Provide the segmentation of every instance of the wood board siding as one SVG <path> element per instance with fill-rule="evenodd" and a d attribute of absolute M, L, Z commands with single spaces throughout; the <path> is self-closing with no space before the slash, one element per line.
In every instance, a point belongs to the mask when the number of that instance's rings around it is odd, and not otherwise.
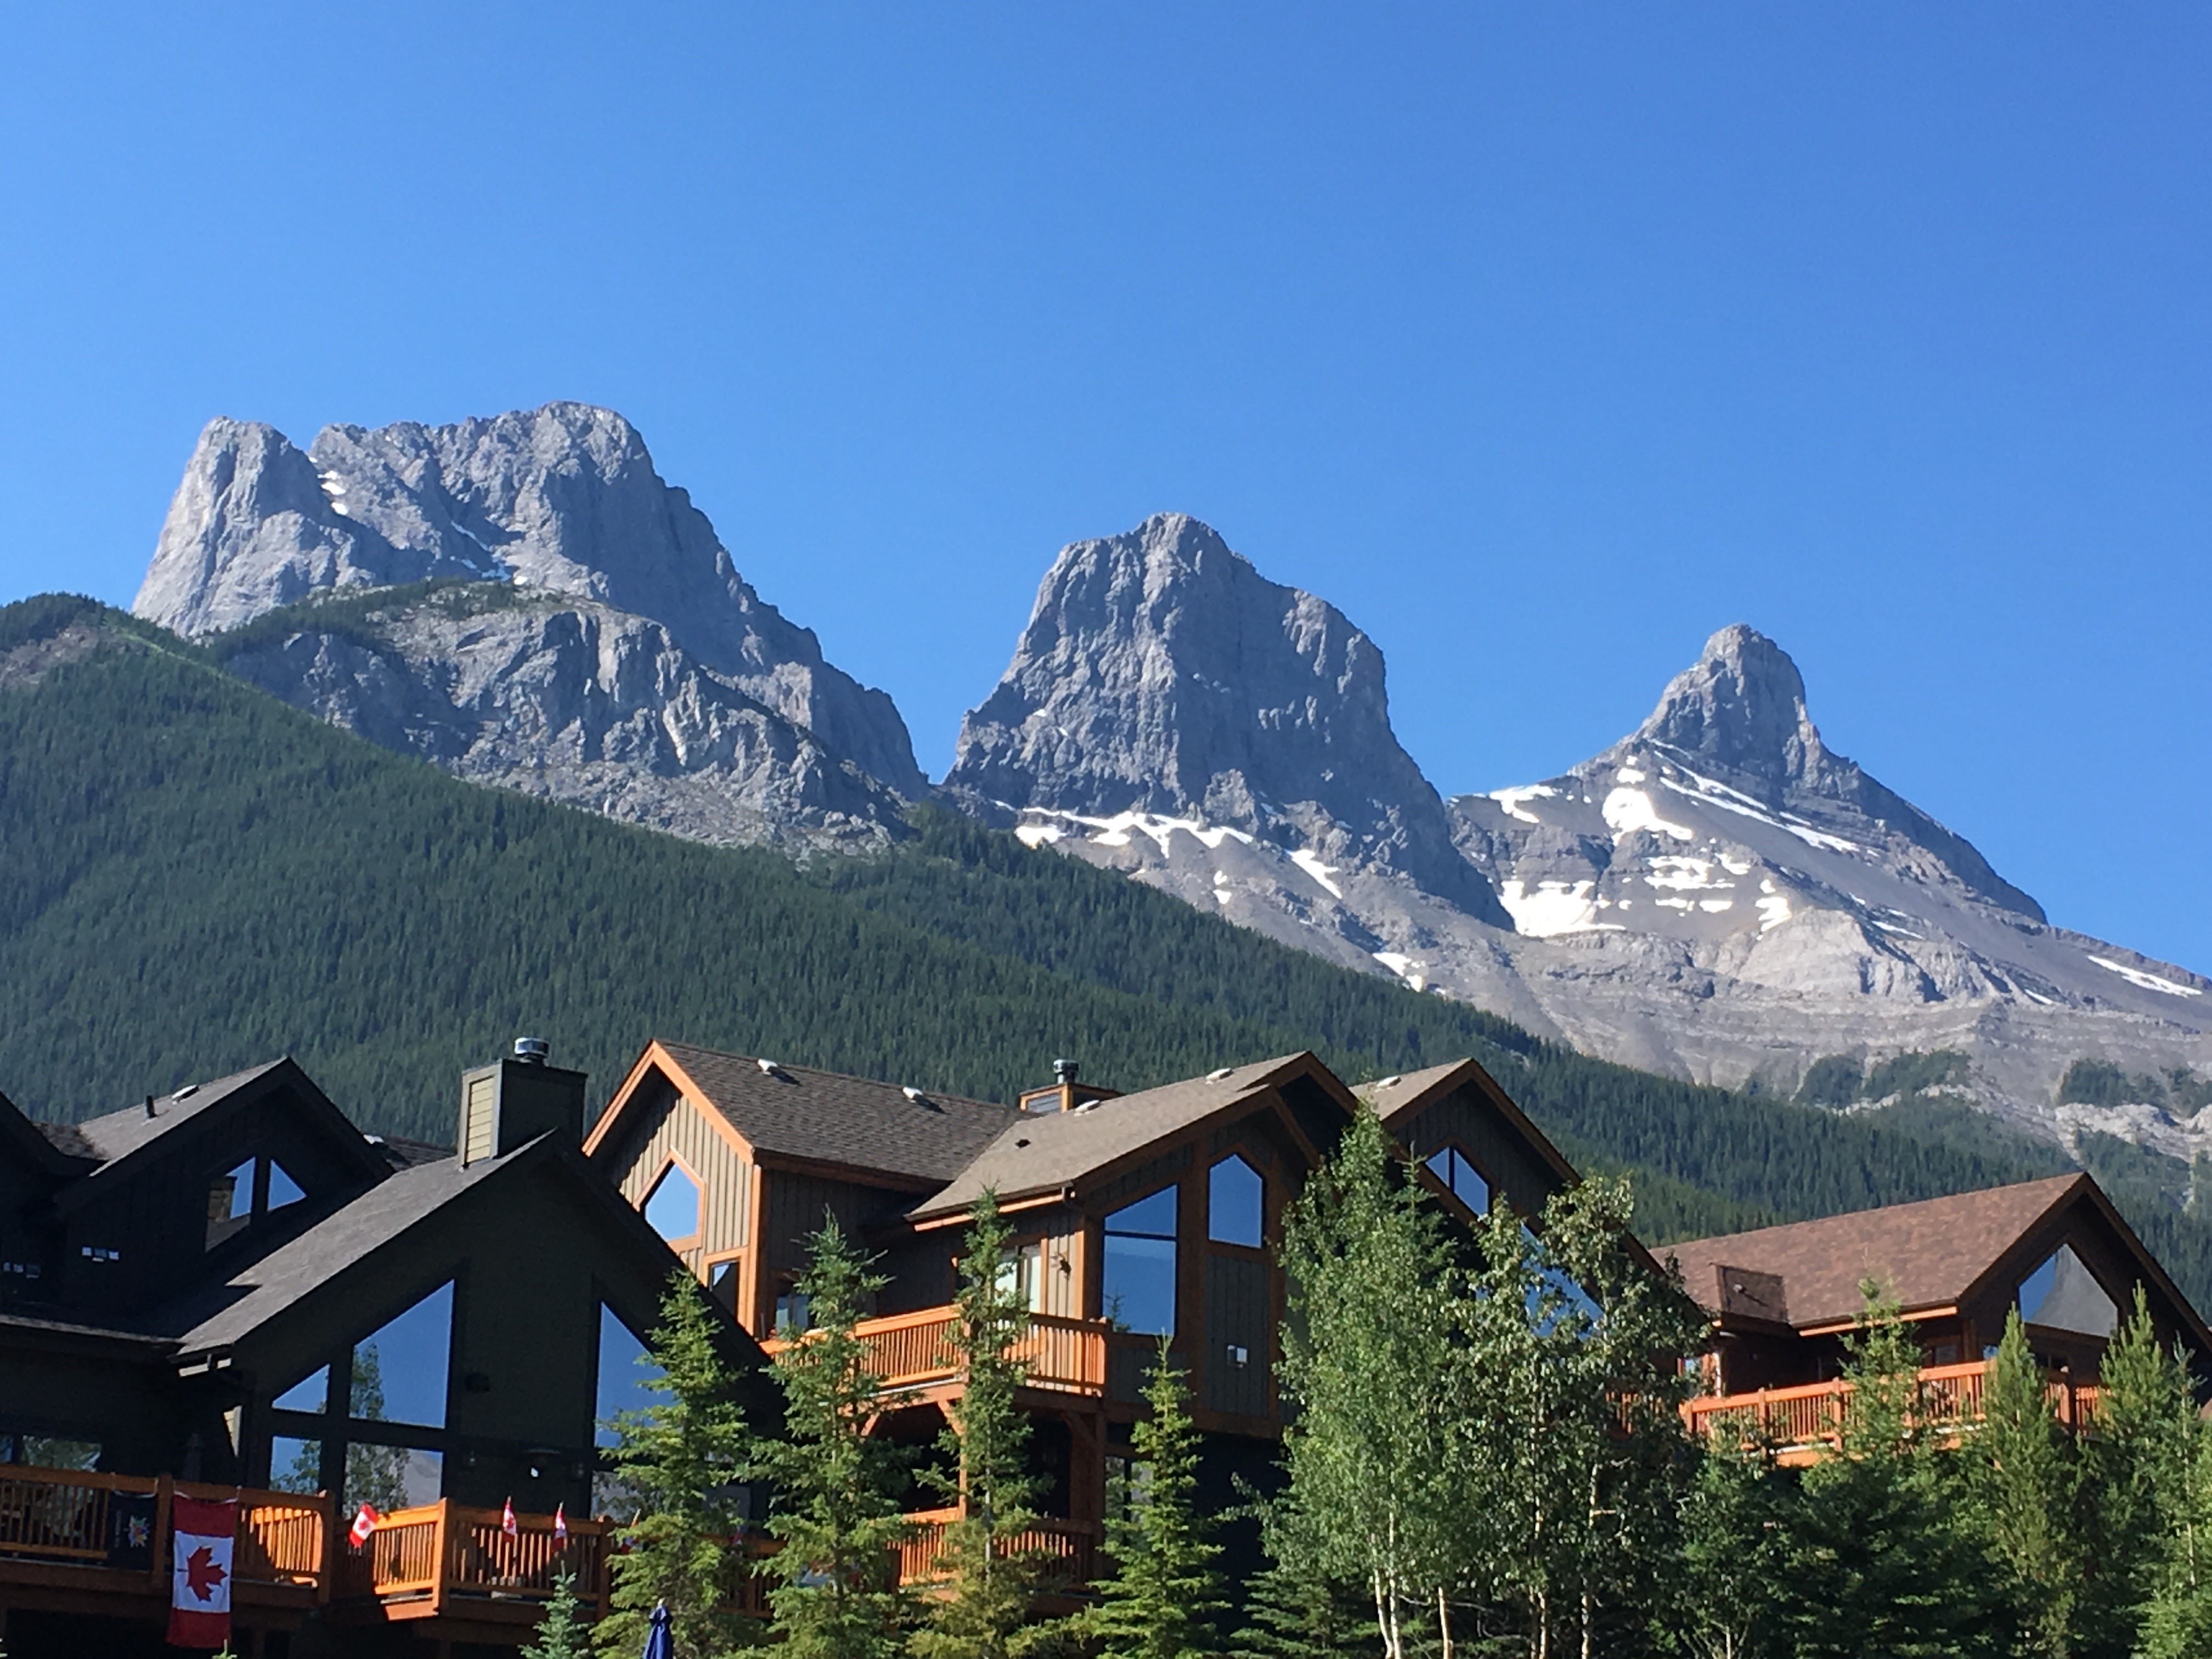
<path fill-rule="evenodd" d="M 1424 1161 L 1449 1145 L 1458 1144 L 1498 1193 L 1503 1193 L 1516 1209 L 1527 1215 L 1540 1215 L 1547 1200 L 1562 1183 L 1555 1171 L 1540 1159 L 1505 1118 L 1471 1085 L 1465 1085 L 1406 1120 L 1390 1124 L 1391 1135 L 1415 1158 Z"/>
<path fill-rule="evenodd" d="M 746 1243 L 751 1185 L 749 1166 L 702 1108 L 672 1089 L 638 1117 L 616 1160 L 618 1187 L 625 1200 L 641 1210 L 659 1177 L 672 1158 L 680 1162 L 701 1188 L 701 1231 L 695 1242 L 682 1253 L 688 1267 L 699 1273 L 706 1259 L 741 1250 Z"/>
<path fill-rule="evenodd" d="M 1206 1262 L 1205 1351 L 1200 1373 L 1200 1401 L 1207 1409 L 1253 1417 L 1267 1415 L 1273 1328 L 1273 1290 L 1270 1264 L 1257 1253 L 1233 1252 L 1218 1246 L 1209 1251 Z M 1242 1351 L 1241 1363 L 1233 1351 Z"/>

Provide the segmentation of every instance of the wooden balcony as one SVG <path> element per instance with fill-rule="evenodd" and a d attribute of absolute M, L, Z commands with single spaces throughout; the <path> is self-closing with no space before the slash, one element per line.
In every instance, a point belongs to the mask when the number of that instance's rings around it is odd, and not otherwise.
<path fill-rule="evenodd" d="M 1853 1385 L 1839 1380 L 1827 1382 L 1692 1399 L 1681 1407 L 1690 1433 L 1711 1439 L 1725 1435 L 1772 1449 L 1784 1464 L 1803 1464 L 1838 1446 Z M 1981 1419 L 1993 1361 L 1925 1368 L 1917 1372 L 1917 1402 L 1911 1417 L 1916 1428 L 1954 1440 L 1970 1432 Z M 2077 1384 L 2062 1374 L 2046 1376 L 2045 1389 L 2058 1422 L 2074 1431 L 2085 1431 L 2093 1422 L 2100 1391 L 2094 1385 Z"/>
<path fill-rule="evenodd" d="M 140 1476 L 0 1465 L 0 1584 L 11 1601 L 58 1609 L 151 1614 L 167 1607 L 170 1597 L 169 1516 L 173 1497 L 238 1501 L 238 1530 L 232 1569 L 233 1599 L 242 1618 L 262 1613 L 289 1624 L 328 1596 L 329 1504 L 322 1497 L 175 1481 L 166 1476 Z"/>
<path fill-rule="evenodd" d="M 1095 1525 L 1054 1517 L 1040 1517 L 1033 1527 L 1008 1541 L 1008 1554 L 1034 1555 L 1041 1559 L 1040 1584 L 1048 1592 L 1079 1591 L 1097 1576 L 1100 1529 Z M 941 1576 L 937 1564 L 943 1553 L 946 1528 L 962 1516 L 957 1507 L 908 1514 L 910 1530 L 899 1547 L 899 1577 L 903 1584 L 927 1584 Z"/>
<path fill-rule="evenodd" d="M 951 1340 L 958 1316 L 951 1307 L 939 1307 L 860 1322 L 854 1332 L 870 1348 L 870 1369 L 887 1390 L 924 1390 L 955 1381 L 958 1368 Z M 1027 1388 L 1102 1397 L 1106 1382 L 1106 1323 L 1031 1313 L 1025 1334 L 1009 1355 L 1024 1367 Z M 772 1355 L 787 1345 L 774 1339 L 762 1346 Z"/>
<path fill-rule="evenodd" d="M 471 1623 L 534 1625 L 564 1568 L 574 1575 L 577 1595 L 594 1618 L 606 1609 L 611 1523 L 595 1520 L 569 1520 L 566 1543 L 556 1537 L 552 1516 L 518 1514 L 516 1536 L 505 1534 L 501 1510 L 466 1507 L 441 1499 L 439 1503 L 388 1513 L 359 1550 L 342 1543 L 337 1553 L 332 1600 L 340 1616 L 397 1620 L 465 1619 Z"/>

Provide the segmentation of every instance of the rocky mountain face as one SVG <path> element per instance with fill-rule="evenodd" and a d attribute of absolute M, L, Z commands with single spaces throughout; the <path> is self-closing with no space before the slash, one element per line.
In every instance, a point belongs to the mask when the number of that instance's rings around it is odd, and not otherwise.
<path fill-rule="evenodd" d="M 965 721 L 948 790 L 1030 842 L 1115 868 L 1307 950 L 1481 1006 L 1586 1051 L 1669 1074 L 1791 1093 L 1823 1055 L 1865 1062 L 1956 1050 L 1945 1087 L 2049 1135 L 2100 1126 L 2152 1145 L 2142 1109 L 2100 1117 L 2054 1099 L 2067 1066 L 2086 1055 L 2148 1074 L 2212 1066 L 2211 980 L 2061 929 L 1965 840 L 1828 748 L 1811 717 L 1799 670 L 1778 644 L 1745 626 L 1722 629 L 1636 731 L 1601 755 L 1547 781 L 1452 799 L 1443 809 L 1456 860 L 1440 855 L 1435 792 L 1392 735 L 1374 643 L 1322 599 L 1270 583 L 1203 524 L 1167 515 L 1125 536 L 1070 545 L 1052 565 L 1006 677 Z M 2198 1131 L 2167 1119 L 2174 1151 Z"/>
<path fill-rule="evenodd" d="M 240 666 L 270 691 L 337 722 L 482 781 L 511 784 L 712 841 L 866 842 L 896 833 L 897 801 L 927 790 L 892 701 L 828 663 L 816 638 L 758 597 L 686 493 L 663 482 L 635 429 L 613 411 L 570 403 L 446 426 L 326 427 L 304 453 L 272 427 L 220 418 L 208 426 L 186 469 L 134 610 L 191 636 L 221 635 L 281 610 L 283 637 L 258 629 Z M 427 583 L 481 589 L 477 601 L 431 605 L 418 592 L 366 611 L 353 602 L 375 589 Z M 348 620 L 338 632 L 322 605 L 344 595 Z"/>
<path fill-rule="evenodd" d="M 1316 927 L 1364 959 L 1382 945 L 1371 913 L 1439 901 L 1503 927 L 1510 921 L 1486 880 L 1455 850 L 1443 803 L 1390 731 L 1382 653 L 1333 605 L 1264 578 L 1208 526 L 1183 514 L 1162 514 L 1126 535 L 1070 544 L 1048 571 L 1012 663 L 994 692 L 964 720 L 945 791 L 988 817 L 1019 823 L 1026 841 L 1062 840 L 1208 906 L 1237 902 L 1238 919 L 1301 940 Z"/>

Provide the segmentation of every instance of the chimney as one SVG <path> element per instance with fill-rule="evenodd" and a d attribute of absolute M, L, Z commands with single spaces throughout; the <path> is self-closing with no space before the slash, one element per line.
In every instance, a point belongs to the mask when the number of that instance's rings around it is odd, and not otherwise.
<path fill-rule="evenodd" d="M 517 1038 L 512 1056 L 462 1074 L 457 1157 L 462 1165 L 507 1154 L 549 1131 L 558 1132 L 571 1146 L 580 1142 L 584 1130 L 586 1073 L 550 1066 L 549 1042 L 542 1036 Z"/>
<path fill-rule="evenodd" d="M 1035 1115 L 1068 1111 L 1115 1097 L 1118 1091 L 1093 1085 L 1079 1085 L 1077 1081 L 1079 1072 L 1079 1062 L 1070 1058 L 1058 1058 L 1052 1062 L 1054 1085 L 1026 1091 L 1019 1097 L 1019 1108 L 1024 1113 Z"/>

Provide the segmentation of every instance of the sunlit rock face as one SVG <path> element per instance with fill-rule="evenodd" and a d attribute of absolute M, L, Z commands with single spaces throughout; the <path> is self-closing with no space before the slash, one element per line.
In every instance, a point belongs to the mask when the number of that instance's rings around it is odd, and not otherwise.
<path fill-rule="evenodd" d="M 815 636 L 760 599 L 687 494 L 661 480 L 638 433 L 616 412 L 578 404 L 558 404 L 445 426 L 326 427 L 305 453 L 266 424 L 212 421 L 186 467 L 135 608 L 139 614 L 197 637 L 223 634 L 284 606 L 421 582 L 471 585 L 530 599 L 528 605 L 472 605 L 470 638 L 461 641 L 414 595 L 378 611 L 376 667 L 360 659 L 362 639 L 325 637 L 309 606 L 283 650 L 256 642 L 253 676 L 280 696 L 478 776 L 510 783 L 569 764 L 599 769 L 550 791 L 567 799 L 632 802 L 625 816 L 711 830 L 708 839 L 775 839 L 855 823 L 865 838 L 896 831 L 897 800 L 927 790 L 892 701 L 828 663 Z M 731 812 L 712 809 L 716 789 L 735 792 Z M 791 801 L 808 802 L 801 820 L 784 821 Z"/>

